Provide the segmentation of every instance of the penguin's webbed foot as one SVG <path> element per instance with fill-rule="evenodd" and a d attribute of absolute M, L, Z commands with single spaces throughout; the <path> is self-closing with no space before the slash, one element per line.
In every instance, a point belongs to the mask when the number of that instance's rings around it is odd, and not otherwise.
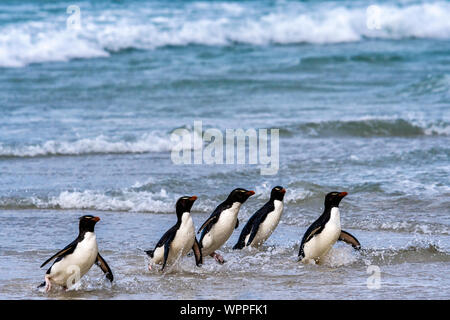
<path fill-rule="evenodd" d="M 213 252 L 210 256 L 214 258 L 219 264 L 224 264 L 225 262 L 224 258 L 219 254 L 215 252 Z"/>
<path fill-rule="evenodd" d="M 51 282 L 48 277 L 49 276 L 45 276 L 45 292 L 48 293 L 51 289 L 52 287 Z"/>

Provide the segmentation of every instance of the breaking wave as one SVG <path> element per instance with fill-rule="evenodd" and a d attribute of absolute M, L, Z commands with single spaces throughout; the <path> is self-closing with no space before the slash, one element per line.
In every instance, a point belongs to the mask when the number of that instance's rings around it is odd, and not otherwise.
<path fill-rule="evenodd" d="M 172 46 L 202 45 L 213 46 L 231 46 L 237 44 L 261 45 L 282 44 L 315 43 L 322 44 L 364 41 L 366 39 L 388 39 L 423 38 L 450 39 L 450 4 L 446 2 L 422 3 L 399 5 L 380 4 L 377 8 L 376 27 L 367 27 L 372 14 L 367 11 L 367 6 L 357 7 L 325 3 L 313 5 L 304 3 L 276 2 L 269 10 L 263 5 L 252 3 L 229 3 L 225 2 L 213 3 L 197 2 L 187 3 L 179 8 L 161 6 L 157 3 L 144 4 L 140 2 L 125 8 L 119 6 L 112 8 L 104 8 L 100 11 L 90 7 L 81 7 L 82 16 L 79 29 L 66 29 L 66 7 L 46 12 L 44 7 L 38 16 L 21 19 L 16 23 L 9 23 L 0 28 L 0 67 L 22 67 L 32 63 L 38 63 L 50 61 L 66 61 L 77 58 L 90 58 L 107 57 L 116 52 L 129 49 L 150 50 L 161 47 Z"/>
<path fill-rule="evenodd" d="M 403 248 L 375 249 L 366 249 L 364 255 L 370 259 L 372 264 L 389 264 L 412 263 L 424 262 L 428 263 L 433 262 L 450 262 L 450 255 L 446 252 L 438 245 L 434 243 L 425 243 L 412 243 Z"/>
<path fill-rule="evenodd" d="M 448 225 L 439 223 L 408 221 L 390 221 L 382 220 L 380 221 L 366 221 L 362 223 L 361 221 L 356 222 L 352 221 L 347 221 L 346 226 L 348 228 L 352 228 L 371 231 L 385 231 L 392 232 L 413 234 L 428 235 L 450 235 L 450 229 Z"/>
<path fill-rule="evenodd" d="M 0 143 L 0 157 L 32 157 L 55 156 L 101 154 L 143 153 L 156 152 L 169 152 L 175 144 L 170 138 L 170 134 L 154 133 L 148 133 L 131 140 L 125 139 L 115 139 L 102 135 L 92 138 L 85 138 L 72 141 L 62 141 L 50 140 L 40 144 L 15 146 L 7 145 Z"/>
<path fill-rule="evenodd" d="M 175 204 L 176 200 L 180 195 L 173 194 L 168 195 L 165 189 L 161 189 L 160 192 L 139 191 L 139 192 L 126 190 L 113 193 L 105 193 L 91 190 L 79 191 L 62 191 L 59 195 L 51 197 L 8 198 L 0 198 L 0 208 L 5 209 L 44 209 L 67 210 L 85 210 L 127 212 L 158 213 L 173 213 L 175 209 Z M 205 203 L 194 206 L 196 211 L 206 212 L 210 207 Z"/>
<path fill-rule="evenodd" d="M 297 132 L 308 136 L 317 137 L 342 136 L 365 137 L 404 137 L 428 135 L 441 135 L 446 136 L 450 134 L 450 127 L 447 122 L 443 122 L 427 124 L 418 124 L 402 119 L 360 119 L 362 120 L 334 121 L 310 122 L 292 126 L 280 130 L 281 134 L 287 135 L 291 135 Z"/>
<path fill-rule="evenodd" d="M 94 138 L 86 138 L 73 141 L 62 141 L 50 140 L 43 143 L 35 145 L 13 146 L 9 146 L 0 144 L 0 157 L 29 157 L 44 156 L 67 155 L 99 154 L 116 153 L 137 153 L 156 152 L 169 151 L 171 144 L 169 139 L 151 134 L 145 134 L 134 141 L 115 141 L 103 135 L 98 136 Z"/>
<path fill-rule="evenodd" d="M 48 197 L 12 198 L 0 198 L 0 207 L 7 209 L 72 209 L 87 210 L 110 211 L 124 211 L 161 213 L 172 212 L 174 207 L 174 202 L 169 200 L 165 190 L 161 189 L 160 193 L 142 192 L 133 192 L 127 191 L 121 192 L 117 195 L 112 195 L 90 190 L 81 191 L 63 191 L 58 196 Z"/>
<path fill-rule="evenodd" d="M 22 197 L 0 197 L 0 208 L 16 210 L 27 209 L 75 210 L 90 210 L 101 211 L 124 212 L 161 213 L 174 213 L 176 200 L 183 195 L 175 193 L 169 193 L 163 188 L 158 191 L 149 191 L 148 186 L 144 183 L 136 182 L 132 187 L 121 190 L 102 191 L 96 190 L 86 190 L 82 191 L 70 190 L 63 191 L 55 196 L 33 196 L 24 198 Z M 207 212 L 212 209 L 211 201 L 205 200 L 195 204 L 193 211 L 200 212 Z"/>

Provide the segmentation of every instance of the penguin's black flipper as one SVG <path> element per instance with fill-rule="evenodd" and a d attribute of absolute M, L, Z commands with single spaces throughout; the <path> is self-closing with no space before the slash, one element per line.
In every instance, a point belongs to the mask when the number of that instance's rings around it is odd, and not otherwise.
<path fill-rule="evenodd" d="M 256 212 L 252 218 L 254 217 L 254 221 L 252 231 L 246 245 L 250 245 L 254 239 L 257 233 L 262 222 L 264 222 L 268 214 L 274 210 L 275 209 L 273 204 L 274 203 L 269 201 L 269 202 L 264 205 L 261 209 Z"/>
<path fill-rule="evenodd" d="M 250 245 L 254 239 L 259 229 L 259 227 L 261 223 L 261 221 L 257 221 L 257 222 L 253 227 L 249 238 L 246 244 L 246 245 Z"/>
<path fill-rule="evenodd" d="M 203 259 L 202 254 L 199 243 L 198 242 L 196 237 L 193 246 L 193 250 L 197 266 L 201 266 L 203 263 Z"/>
<path fill-rule="evenodd" d="M 202 241 L 204 237 L 211 229 L 214 225 L 219 219 L 220 215 L 220 213 L 216 214 L 213 213 L 213 214 L 200 228 L 197 233 L 199 233 L 202 231 L 199 242 L 202 247 Z"/>
<path fill-rule="evenodd" d="M 217 222 L 219 218 L 219 214 L 217 214 L 213 213 L 203 224 L 199 229 L 197 233 L 198 235 L 204 228 L 206 232 L 207 233 L 212 226 L 213 225 Z"/>
<path fill-rule="evenodd" d="M 171 241 L 167 241 L 164 245 L 164 258 L 163 265 L 161 271 L 163 271 L 166 265 L 169 253 Z"/>
<path fill-rule="evenodd" d="M 114 277 L 113 278 L 113 274 L 110 268 L 102 256 L 98 253 L 97 258 L 95 263 L 97 264 L 106 275 L 106 278 L 110 280 L 110 282 L 112 282 Z"/>
<path fill-rule="evenodd" d="M 165 232 L 158 242 L 153 250 L 145 250 L 146 254 L 152 258 L 153 258 L 154 254 L 154 251 L 158 248 L 162 246 L 168 241 L 172 241 L 175 234 L 177 230 L 177 226 L 176 225 L 172 227 L 167 231 Z"/>
<path fill-rule="evenodd" d="M 160 241 L 160 244 L 163 239 L 166 241 L 163 243 L 164 247 L 164 258 L 163 265 L 161 271 L 163 271 L 167 262 L 168 256 L 169 256 L 170 246 L 172 242 L 175 237 L 176 233 L 176 226 L 175 226 L 170 229 L 166 233 Z M 160 246 L 158 242 L 157 247 L 159 247 Z"/>
<path fill-rule="evenodd" d="M 255 236 L 261 222 L 264 221 L 268 213 L 274 210 L 273 202 L 269 201 L 262 207 L 251 216 L 244 227 L 241 233 L 238 241 L 232 249 L 241 249 L 250 244 Z M 252 231 L 256 233 L 252 236 L 250 236 L 249 241 L 245 244 L 245 239 L 248 235 L 252 233 Z"/>
<path fill-rule="evenodd" d="M 78 243 L 78 238 L 68 245 L 63 249 L 58 252 L 45 261 L 40 267 L 41 268 L 47 264 L 49 262 L 55 258 L 62 258 L 67 255 L 73 253 Z"/>
<path fill-rule="evenodd" d="M 39 288 L 44 287 L 46 284 L 45 280 L 44 282 L 43 282 L 38 286 L 36 287 Z"/>
<path fill-rule="evenodd" d="M 338 240 L 343 241 L 346 243 L 351 244 L 354 249 L 357 250 L 361 249 L 361 245 L 360 243 L 354 236 L 347 232 L 343 230 L 341 230 L 341 233 Z"/>
<path fill-rule="evenodd" d="M 308 228 L 303 237 L 302 240 L 299 251 L 298 258 L 299 256 L 299 261 L 303 259 L 304 257 L 304 245 L 317 234 L 320 234 L 324 227 L 325 226 L 321 225 L 320 224 L 319 218 Z"/>
<path fill-rule="evenodd" d="M 203 235 L 207 233 L 218 220 L 220 217 L 221 212 L 231 207 L 231 204 L 228 204 L 224 202 L 217 206 L 213 212 L 210 216 L 203 224 L 199 229 L 197 233 L 198 234 L 204 229 L 205 229 L 202 234 Z M 203 237 L 201 237 L 201 238 L 199 242 L 201 243 Z"/>
<path fill-rule="evenodd" d="M 237 218 L 235 228 L 236 230 L 239 226 L 239 221 Z"/>
<path fill-rule="evenodd" d="M 255 216 L 252 216 L 246 224 L 240 234 L 238 241 L 233 248 L 234 249 L 241 249 L 245 247 L 245 238 L 250 234 Z"/>

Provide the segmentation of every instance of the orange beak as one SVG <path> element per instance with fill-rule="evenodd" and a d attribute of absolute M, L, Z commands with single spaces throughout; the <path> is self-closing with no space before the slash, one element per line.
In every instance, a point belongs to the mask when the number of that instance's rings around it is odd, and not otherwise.
<path fill-rule="evenodd" d="M 95 217 L 91 219 L 96 222 L 100 221 L 100 218 L 99 217 Z"/>
<path fill-rule="evenodd" d="M 286 189 L 284 187 L 281 191 L 281 193 L 285 194 L 286 193 Z"/>
<path fill-rule="evenodd" d="M 250 196 L 251 196 L 255 194 L 256 193 L 252 190 L 251 190 L 246 193 Z"/>
<path fill-rule="evenodd" d="M 346 192 L 342 192 L 338 195 L 341 197 L 344 197 L 349 194 Z"/>
<path fill-rule="evenodd" d="M 189 200 L 193 202 L 197 200 L 198 197 L 194 195 L 195 196 L 190 197 Z"/>

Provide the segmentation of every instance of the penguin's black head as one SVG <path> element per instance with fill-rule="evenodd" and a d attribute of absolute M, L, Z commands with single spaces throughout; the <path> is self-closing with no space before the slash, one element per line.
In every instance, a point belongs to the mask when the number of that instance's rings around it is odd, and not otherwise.
<path fill-rule="evenodd" d="M 176 211 L 177 215 L 181 216 L 184 212 L 190 212 L 194 202 L 196 201 L 197 197 L 198 196 L 194 196 L 188 197 L 190 196 L 183 196 L 185 197 L 181 197 L 177 200 L 176 207 Z"/>
<path fill-rule="evenodd" d="M 238 202 L 242 204 L 243 203 L 251 196 L 255 194 L 255 192 L 250 190 L 251 191 L 241 188 L 236 188 L 238 189 L 234 189 L 230 194 L 227 199 L 229 201 L 232 203 Z"/>
<path fill-rule="evenodd" d="M 79 218 L 80 221 L 79 224 L 80 233 L 81 231 L 90 232 L 94 232 L 94 229 L 95 225 L 100 219 L 99 217 L 95 217 L 91 215 L 85 215 Z"/>
<path fill-rule="evenodd" d="M 272 200 L 276 200 L 283 201 L 284 195 L 285 197 L 286 189 L 281 186 L 277 186 L 273 188 L 271 192 L 271 198 Z"/>
<path fill-rule="evenodd" d="M 340 202 L 348 193 L 346 192 L 331 192 L 327 194 L 325 198 L 325 207 L 338 207 Z"/>

